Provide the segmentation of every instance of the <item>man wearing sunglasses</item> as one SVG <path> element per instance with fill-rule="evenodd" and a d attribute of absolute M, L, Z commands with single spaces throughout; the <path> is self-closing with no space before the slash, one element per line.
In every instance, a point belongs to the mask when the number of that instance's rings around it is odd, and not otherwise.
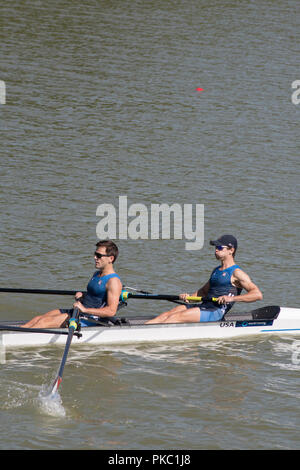
<path fill-rule="evenodd" d="M 114 242 L 108 240 L 98 241 L 94 254 L 95 266 L 97 270 L 93 275 L 87 286 L 87 293 L 77 292 L 75 296 L 75 302 L 72 308 L 78 308 L 83 316 L 81 319 L 81 326 L 95 325 L 95 323 L 87 319 L 90 314 L 104 321 L 112 317 L 116 314 L 122 289 L 122 284 L 119 276 L 115 273 L 113 265 L 117 258 L 118 254 L 118 249 Z M 73 309 L 66 309 L 63 308 L 50 311 L 42 315 L 35 317 L 23 326 L 29 328 L 51 328 L 67 326 L 67 322 L 68 318 L 72 317 Z M 84 314 L 88 315 L 84 320 Z"/>
<path fill-rule="evenodd" d="M 262 294 L 258 287 L 254 284 L 248 275 L 236 264 L 234 259 L 238 246 L 236 238 L 231 235 L 223 235 L 218 240 L 210 241 L 210 245 L 215 246 L 215 257 L 221 264 L 214 269 L 208 281 L 198 290 L 192 294 L 181 294 L 180 298 L 186 302 L 187 296 L 197 296 L 207 298 L 200 304 L 188 304 L 180 305 L 147 322 L 150 323 L 172 323 L 220 321 L 233 305 L 236 302 L 254 302 L 263 298 Z M 209 298 L 217 298 L 217 301 L 213 302 Z M 244 288 L 246 293 L 240 294 Z"/>

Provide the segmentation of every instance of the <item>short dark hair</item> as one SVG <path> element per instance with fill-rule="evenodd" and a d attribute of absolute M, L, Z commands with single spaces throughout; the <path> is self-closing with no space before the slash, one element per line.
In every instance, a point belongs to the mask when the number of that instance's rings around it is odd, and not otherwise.
<path fill-rule="evenodd" d="M 113 241 L 109 240 L 101 240 L 95 244 L 97 248 L 102 246 L 106 248 L 106 254 L 109 256 L 114 256 L 113 264 L 115 262 L 118 256 L 119 251 L 117 246 Z"/>

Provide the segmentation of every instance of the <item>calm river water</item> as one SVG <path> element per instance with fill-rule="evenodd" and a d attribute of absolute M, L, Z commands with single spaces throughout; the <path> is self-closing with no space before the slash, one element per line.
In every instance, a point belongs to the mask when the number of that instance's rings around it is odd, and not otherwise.
<path fill-rule="evenodd" d="M 296 258 L 299 252 L 299 129 L 300 105 L 292 104 L 292 83 L 299 78 L 299 2 L 295 0 L 228 0 L 104 1 L 12 0 L 1 6 L 1 80 L 6 84 L 6 103 L 0 105 L 1 145 L 0 226 L 1 254 L 0 285 L 4 287 L 84 290 L 94 267 L 93 256 L 100 205 L 111 204 L 118 214 L 119 196 L 126 197 L 128 205 L 141 204 L 150 212 L 151 204 L 204 205 L 204 245 L 199 250 L 186 250 L 187 236 L 151 239 L 116 238 L 121 253 L 115 267 L 126 285 L 161 293 L 191 292 L 206 282 L 216 262 L 208 240 L 230 232 L 240 240 L 237 261 L 264 293 L 263 304 L 299 307 L 300 272 Z M 40 401 L 40 392 L 55 376 L 64 348 L 50 347 L 10 351 L 0 369 L 0 449 L 295 449 L 299 448 L 299 362 L 294 352 L 300 345 L 296 337 L 273 337 L 180 344 L 101 348 L 93 347 L 71 348 L 58 403 L 50 410 Z M 73 299 L 43 296 L 1 294 L 0 299 L 0 319 L 27 319 L 57 306 L 68 307 Z M 161 313 L 171 304 L 130 300 L 127 315 Z"/>

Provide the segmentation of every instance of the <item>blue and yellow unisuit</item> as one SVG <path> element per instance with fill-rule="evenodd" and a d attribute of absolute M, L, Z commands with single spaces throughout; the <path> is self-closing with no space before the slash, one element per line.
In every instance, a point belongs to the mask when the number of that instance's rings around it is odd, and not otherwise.
<path fill-rule="evenodd" d="M 107 296 L 106 285 L 109 280 L 114 277 L 121 278 L 115 273 L 109 274 L 102 277 L 97 270 L 93 275 L 89 282 L 87 286 L 87 290 L 80 299 L 80 302 L 87 308 L 103 308 L 106 304 L 107 300 Z M 86 326 L 95 325 L 95 323 L 87 321 L 82 318 L 80 322 L 82 326 Z M 68 313 L 71 317 L 73 313 L 73 309 L 60 309 L 60 313 Z"/>
<path fill-rule="evenodd" d="M 209 298 L 232 294 L 233 295 L 239 295 L 242 289 L 238 288 L 231 283 L 231 278 L 233 273 L 239 266 L 235 264 L 227 269 L 221 270 L 221 266 L 216 267 L 211 274 L 209 281 L 210 285 L 207 297 Z M 200 310 L 200 322 L 215 321 L 221 320 L 226 313 L 232 308 L 234 302 L 228 303 L 221 306 L 211 301 L 204 301 L 201 305 L 197 304 L 191 304 L 187 305 L 187 308 L 191 308 L 198 307 Z"/>

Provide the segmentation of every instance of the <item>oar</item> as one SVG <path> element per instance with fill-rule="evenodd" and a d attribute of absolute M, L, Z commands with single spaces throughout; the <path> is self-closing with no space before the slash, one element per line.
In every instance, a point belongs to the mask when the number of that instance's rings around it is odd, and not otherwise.
<path fill-rule="evenodd" d="M 75 331 L 78 327 L 79 321 L 79 316 L 80 312 L 79 309 L 74 308 L 74 313 L 73 311 L 74 316 L 69 320 L 69 325 L 68 336 L 64 352 L 58 373 L 53 385 L 50 395 L 53 395 L 58 389 L 62 381 L 63 372 L 72 340 Z"/>
<path fill-rule="evenodd" d="M 137 294 L 125 291 L 122 291 L 121 296 L 121 301 L 125 301 L 130 298 L 137 299 L 161 300 L 175 301 L 182 300 L 178 295 L 156 294 L 145 293 L 141 294 Z M 213 297 L 211 298 L 205 297 L 191 296 L 187 296 L 186 300 L 194 302 L 208 301 L 212 301 L 215 302 L 219 299 Z"/>
<path fill-rule="evenodd" d="M 175 295 L 156 294 L 152 294 L 147 292 L 142 291 L 138 294 L 125 291 L 122 291 L 120 298 L 120 300 L 124 301 L 130 298 L 141 299 L 161 300 L 174 301 L 182 301 L 179 296 Z M 41 289 L 28 289 L 6 288 L 0 288 L 0 292 L 15 293 L 43 294 L 56 295 L 70 295 L 74 296 L 78 291 L 61 290 Z M 193 296 L 189 296 L 186 300 L 190 301 L 199 302 L 205 300 L 217 301 L 217 298 L 210 298 Z"/>
<path fill-rule="evenodd" d="M 152 293 L 148 291 L 142 290 L 128 286 L 123 286 L 123 290 L 129 289 L 138 293 L 143 294 L 152 294 Z M 169 299 L 169 301 L 177 304 L 182 305 L 182 301 L 181 299 L 179 300 Z M 122 302 L 122 296 L 121 294 L 120 299 Z"/>
<path fill-rule="evenodd" d="M 0 331 L 15 331 L 20 332 L 41 333 L 52 334 L 69 335 L 68 331 L 52 329 L 32 328 L 25 328 L 16 326 L 0 324 Z M 81 337 L 81 333 L 75 331 L 74 335 Z"/>
<path fill-rule="evenodd" d="M 8 288 L 0 288 L 0 292 L 14 293 L 31 294 L 61 295 L 75 295 L 77 291 L 62 290 L 36 289 L 28 289 Z"/>

